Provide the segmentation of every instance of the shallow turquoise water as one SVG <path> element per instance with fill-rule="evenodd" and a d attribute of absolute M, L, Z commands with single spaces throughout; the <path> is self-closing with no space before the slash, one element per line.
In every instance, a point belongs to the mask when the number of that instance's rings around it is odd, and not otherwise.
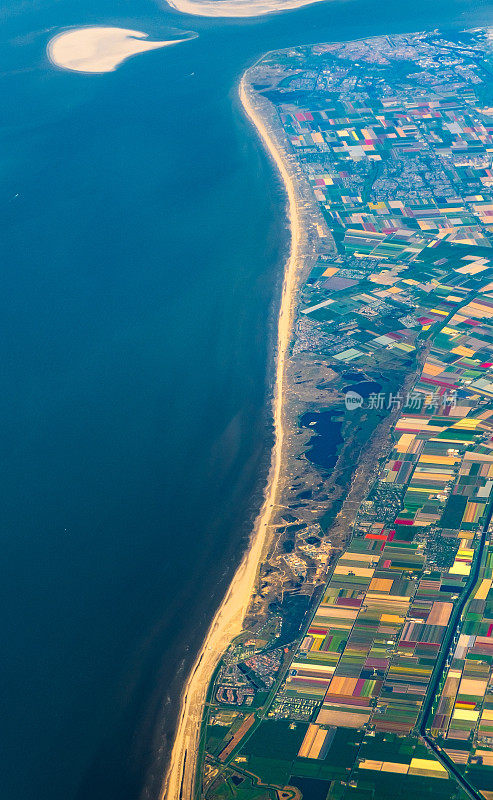
<path fill-rule="evenodd" d="M 235 88 L 240 73 L 264 51 L 289 44 L 449 25 L 473 26 L 493 20 L 487 3 L 457 2 L 330 2 L 290 14 L 241 22 L 186 18 L 142 0 L 126 3 L 45 0 L 19 3 L 2 12 L 0 60 L 0 346 L 2 461 L 0 536 L 5 569 L 0 586 L 4 678 L 2 780 L 6 800 L 132 800 L 153 793 L 164 762 L 182 680 L 238 559 L 258 503 L 271 440 L 268 404 L 273 328 L 287 239 L 281 186 L 238 107 Z M 191 42 L 131 59 L 116 72 L 100 76 L 78 75 L 53 69 L 43 55 L 47 40 L 64 25 L 108 23 L 145 31 L 157 38 L 192 29 L 200 36 Z"/>

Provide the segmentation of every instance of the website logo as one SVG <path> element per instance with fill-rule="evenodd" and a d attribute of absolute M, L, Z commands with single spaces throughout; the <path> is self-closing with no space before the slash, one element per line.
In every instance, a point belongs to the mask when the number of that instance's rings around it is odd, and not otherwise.
<path fill-rule="evenodd" d="M 348 411 L 353 411 L 359 408 L 363 405 L 363 397 L 358 393 L 351 390 L 346 393 L 345 398 L 345 406 Z"/>

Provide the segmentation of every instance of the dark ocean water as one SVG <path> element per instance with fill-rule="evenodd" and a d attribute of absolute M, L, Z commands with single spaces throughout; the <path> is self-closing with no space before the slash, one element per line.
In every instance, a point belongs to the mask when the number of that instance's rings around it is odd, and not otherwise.
<path fill-rule="evenodd" d="M 3 569 L 0 582 L 1 670 L 1 796 L 7 800 L 132 800 L 155 796 L 173 729 L 180 689 L 210 619 L 239 560 L 262 491 L 272 437 L 268 403 L 272 364 L 272 338 L 287 240 L 282 188 L 238 106 L 235 89 L 240 73 L 266 50 L 290 44 L 444 26 L 493 24 L 491 5 L 467 0 L 387 1 L 337 0 L 281 16 L 238 22 L 185 17 L 145 0 L 13 0 L 0 10 L 0 414 L 1 425 L 0 542 Z M 156 39 L 193 29 L 200 37 L 186 44 L 133 58 L 113 73 L 89 77 L 52 69 L 44 56 L 47 40 L 63 26 L 112 23 L 147 32 Z"/>

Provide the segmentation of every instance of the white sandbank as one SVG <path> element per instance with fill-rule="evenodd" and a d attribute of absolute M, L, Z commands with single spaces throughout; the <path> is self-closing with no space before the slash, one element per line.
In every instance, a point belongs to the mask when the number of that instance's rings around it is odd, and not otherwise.
<path fill-rule="evenodd" d="M 174 9 L 187 14 L 211 17 L 253 17 L 300 8 L 324 0 L 167 0 L 168 4 Z"/>
<path fill-rule="evenodd" d="M 301 228 L 294 182 L 282 158 L 264 123 L 251 104 L 250 90 L 244 79 L 240 83 L 240 98 L 245 111 L 255 127 L 278 168 L 287 190 L 291 240 L 290 253 L 285 269 L 278 325 L 276 369 L 273 402 L 273 415 L 275 438 L 268 481 L 264 494 L 264 501 L 253 530 L 249 546 L 228 590 L 212 622 L 183 691 L 177 730 L 160 800 L 189 800 L 193 799 L 200 726 L 208 687 L 213 673 L 222 655 L 232 640 L 241 633 L 244 618 L 251 600 L 260 563 L 268 537 L 269 527 L 279 491 L 284 437 L 283 414 L 285 383 L 285 363 L 291 336 L 299 269 L 300 238 Z"/>
<path fill-rule="evenodd" d="M 67 30 L 53 37 L 47 45 L 47 51 L 48 57 L 53 64 L 68 70 L 89 73 L 100 73 L 113 71 L 125 60 L 133 55 L 147 51 L 177 44 L 185 39 L 180 39 L 168 41 L 147 41 L 148 34 L 138 31 L 114 27 L 99 27 L 95 26 Z"/>

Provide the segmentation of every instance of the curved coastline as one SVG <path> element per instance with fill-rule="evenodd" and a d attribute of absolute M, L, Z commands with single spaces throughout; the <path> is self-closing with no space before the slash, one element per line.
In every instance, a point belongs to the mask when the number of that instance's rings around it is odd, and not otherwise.
<path fill-rule="evenodd" d="M 179 717 L 168 768 L 159 800 L 193 800 L 196 775 L 196 763 L 203 708 L 210 681 L 222 655 L 233 639 L 241 632 L 244 619 L 250 603 L 261 558 L 268 539 L 269 527 L 280 484 L 284 438 L 285 434 L 284 417 L 285 364 L 291 337 L 300 264 L 300 248 L 302 229 L 295 183 L 281 152 L 266 125 L 252 102 L 252 90 L 244 74 L 240 82 L 239 96 L 245 113 L 253 125 L 276 165 L 286 189 L 288 202 L 288 214 L 291 236 L 290 251 L 286 262 L 278 322 L 275 379 L 272 403 L 274 430 L 274 442 L 268 479 L 264 494 L 264 500 L 253 529 L 249 546 L 214 617 L 187 681 L 181 699 Z"/>
<path fill-rule="evenodd" d="M 98 74 L 115 71 L 120 64 L 137 54 L 174 45 L 192 38 L 196 38 L 196 34 L 185 38 L 162 41 L 152 41 L 148 39 L 149 34 L 136 30 L 107 26 L 82 26 L 62 31 L 51 38 L 46 47 L 47 57 L 53 66 L 71 71 L 89 74 Z"/>
<path fill-rule="evenodd" d="M 201 16 L 214 17 L 243 18 L 261 16 L 273 13 L 278 13 L 296 9 L 319 2 L 323 2 L 325 0 L 167 0 L 168 5 L 182 13 Z"/>

